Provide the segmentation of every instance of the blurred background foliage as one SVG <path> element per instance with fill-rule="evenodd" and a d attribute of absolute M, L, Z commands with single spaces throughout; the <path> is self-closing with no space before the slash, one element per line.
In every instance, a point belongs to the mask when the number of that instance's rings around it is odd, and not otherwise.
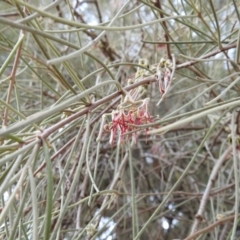
<path fill-rule="evenodd" d="M 238 217 L 239 203 L 239 168 L 240 128 L 239 40 L 240 1 L 186 0 L 163 1 L 157 0 L 120 1 L 106 0 L 40 0 L 0 0 L 0 110 L 1 118 L 0 141 L 0 239 L 153 239 L 165 240 L 176 239 L 239 239 Z M 147 135 L 144 128 L 139 130 L 136 144 L 131 144 L 131 137 L 119 145 L 115 141 L 112 147 L 109 143 L 110 133 L 101 130 L 102 114 L 108 114 L 117 109 L 123 88 L 128 86 L 129 79 L 134 79 L 141 58 L 147 59 L 151 66 L 149 76 L 141 76 L 139 80 L 143 85 L 148 83 L 146 96 L 150 98 L 149 111 L 154 120 Z M 155 76 L 157 66 L 161 58 L 176 60 L 175 74 L 169 90 L 159 106 L 155 105 L 161 98 Z M 107 123 L 112 119 L 107 115 Z"/>

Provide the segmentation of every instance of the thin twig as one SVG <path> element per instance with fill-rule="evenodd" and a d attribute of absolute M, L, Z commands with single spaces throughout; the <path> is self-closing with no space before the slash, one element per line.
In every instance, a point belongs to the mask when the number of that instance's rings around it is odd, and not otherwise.
<path fill-rule="evenodd" d="M 188 237 L 183 239 L 184 240 L 188 240 L 197 239 L 195 238 L 205 233 L 209 232 L 213 229 L 219 225 L 220 225 L 226 222 L 231 221 L 233 220 L 235 216 L 233 215 L 226 217 L 216 222 L 215 222 L 212 224 L 198 231 L 193 233 L 189 236 Z M 238 217 L 240 217 L 240 214 L 238 214 Z"/>
<path fill-rule="evenodd" d="M 193 224 L 192 228 L 191 233 L 194 233 L 197 229 L 200 222 L 204 219 L 203 215 L 205 208 L 207 202 L 209 198 L 211 189 L 214 183 L 219 172 L 220 168 L 222 165 L 226 160 L 229 154 L 232 149 L 231 147 L 228 147 L 222 155 L 218 160 L 212 171 L 207 184 L 204 194 L 200 203 L 200 205 Z"/>
<path fill-rule="evenodd" d="M 24 36 L 24 32 L 22 30 L 20 31 L 19 40 L 21 41 L 18 47 L 14 61 L 14 62 L 12 70 L 10 77 L 10 81 L 7 96 L 6 103 L 9 104 L 11 99 L 11 94 L 14 87 L 15 81 L 15 77 L 18 65 L 18 62 L 19 60 L 22 47 L 22 40 Z M 7 125 L 8 114 L 9 108 L 6 107 L 5 110 L 3 120 L 3 126 L 6 127 Z"/>

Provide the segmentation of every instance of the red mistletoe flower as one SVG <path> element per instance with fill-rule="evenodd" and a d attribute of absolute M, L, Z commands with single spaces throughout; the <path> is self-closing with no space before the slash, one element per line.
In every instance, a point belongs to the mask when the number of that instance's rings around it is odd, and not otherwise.
<path fill-rule="evenodd" d="M 110 144 L 113 145 L 116 134 L 117 132 L 118 134 L 118 144 L 121 144 L 124 140 L 124 136 L 129 132 L 137 129 L 136 125 L 140 126 L 144 124 L 151 123 L 152 119 L 148 111 L 148 105 L 149 99 L 144 99 L 139 107 L 133 106 L 127 108 L 129 109 L 122 109 L 113 111 L 111 115 L 112 117 L 112 123 L 111 121 L 109 125 L 110 133 Z M 137 135 L 135 131 L 133 134 L 132 132 L 132 139 L 134 143 L 136 143 L 137 137 Z"/>

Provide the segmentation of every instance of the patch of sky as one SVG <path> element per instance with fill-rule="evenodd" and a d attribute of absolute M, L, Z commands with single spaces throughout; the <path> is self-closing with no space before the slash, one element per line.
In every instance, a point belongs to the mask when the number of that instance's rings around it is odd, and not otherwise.
<path fill-rule="evenodd" d="M 114 229 L 116 225 L 114 221 L 107 217 L 102 217 L 100 222 L 98 226 L 98 231 L 100 231 L 102 232 L 101 235 L 96 238 L 96 240 L 111 240 L 115 239 L 116 236 L 112 229 Z M 95 216 L 99 214 L 99 211 L 96 211 L 94 215 L 96 215 Z"/>

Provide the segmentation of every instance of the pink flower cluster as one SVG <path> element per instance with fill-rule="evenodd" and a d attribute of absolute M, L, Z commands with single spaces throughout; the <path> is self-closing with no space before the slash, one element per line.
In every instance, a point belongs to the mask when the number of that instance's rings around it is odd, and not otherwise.
<path fill-rule="evenodd" d="M 141 99 L 146 96 L 147 90 L 147 85 L 141 85 L 137 87 L 132 89 L 128 92 L 124 91 L 125 97 L 118 106 L 117 109 L 112 111 L 111 116 L 111 122 L 105 125 L 106 118 L 111 114 L 104 114 L 97 141 L 100 141 L 101 135 L 103 130 L 107 131 L 110 135 L 110 144 L 113 145 L 116 137 L 118 144 L 123 143 L 125 139 L 129 139 L 131 135 L 133 143 L 137 142 L 137 131 L 142 129 L 142 125 L 148 124 L 153 122 L 153 118 L 149 115 L 148 108 L 149 98 Z M 149 62 L 145 59 L 140 59 L 138 68 L 134 79 L 129 79 L 128 82 L 129 85 L 136 83 L 144 77 L 149 75 L 153 70 L 156 70 L 156 74 L 155 76 L 158 81 L 160 94 L 162 95 L 160 100 L 157 105 L 163 100 L 170 87 L 173 73 L 173 66 L 175 66 L 175 60 L 174 57 L 174 65 L 170 59 L 161 58 L 159 64 L 155 67 L 149 68 Z M 148 131 L 148 127 L 145 126 L 145 131 Z M 147 67 L 150 71 L 141 69 L 146 68 Z"/>
<path fill-rule="evenodd" d="M 117 110 L 114 110 L 111 115 L 112 116 L 112 120 L 106 127 L 105 125 L 105 130 L 109 130 L 110 132 L 110 144 L 112 145 L 114 144 L 114 140 L 117 134 L 118 134 L 118 144 L 120 144 L 124 141 L 124 137 L 129 138 L 129 137 L 128 133 L 132 135 L 132 139 L 135 144 L 137 140 L 137 134 L 138 126 L 149 123 L 153 122 L 151 117 L 148 111 L 148 105 L 149 99 L 140 100 L 142 104 L 139 107 L 135 106 L 137 104 L 133 102 L 126 108 L 121 108 Z M 148 130 L 147 128 L 146 131 Z"/>

